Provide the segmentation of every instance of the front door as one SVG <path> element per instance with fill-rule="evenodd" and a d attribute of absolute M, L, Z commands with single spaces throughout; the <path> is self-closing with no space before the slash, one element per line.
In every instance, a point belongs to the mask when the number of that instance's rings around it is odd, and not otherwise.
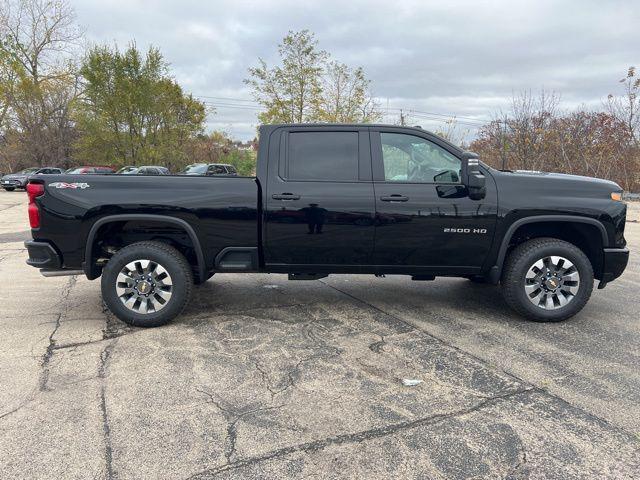
<path fill-rule="evenodd" d="M 290 270 L 287 265 L 317 265 L 332 270 L 370 264 L 373 252 L 375 206 L 371 170 L 371 161 L 368 129 L 364 127 L 338 127 L 332 128 L 292 127 L 283 130 L 278 141 L 277 158 L 269 157 L 269 174 L 265 210 L 265 263 L 273 269 L 279 265 Z M 277 169 L 273 167 L 272 162 L 277 162 Z"/>
<path fill-rule="evenodd" d="M 461 182 L 461 161 L 456 150 L 426 132 L 413 134 L 396 128 L 372 130 L 372 145 L 374 185 L 376 200 L 376 235 L 374 260 L 377 265 L 431 267 L 439 271 L 474 271 L 480 268 L 487 257 L 492 241 L 496 222 L 497 206 L 496 188 L 492 178 L 487 171 L 487 194 L 483 200 L 472 200 L 468 197 L 466 188 Z"/>

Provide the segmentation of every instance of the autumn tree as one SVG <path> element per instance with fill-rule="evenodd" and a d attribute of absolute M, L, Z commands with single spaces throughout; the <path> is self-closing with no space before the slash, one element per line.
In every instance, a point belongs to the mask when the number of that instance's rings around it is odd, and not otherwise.
<path fill-rule="evenodd" d="M 122 165 L 161 164 L 174 168 L 184 163 L 184 147 L 190 139 L 202 132 L 206 114 L 204 104 L 183 92 L 182 88 L 169 76 L 168 67 L 159 50 L 152 47 L 144 54 L 139 51 L 134 43 L 124 51 L 104 46 L 93 47 L 87 54 L 80 70 L 83 86 L 83 94 L 79 103 L 76 118 L 81 135 L 76 145 L 79 156 L 100 163 L 111 165 Z"/>
<path fill-rule="evenodd" d="M 640 147 L 640 76 L 636 76 L 636 68 L 632 66 L 628 69 L 626 77 L 618 81 L 624 86 L 622 95 L 609 94 L 607 100 L 607 111 L 619 121 L 623 123 L 626 129 L 631 136 L 636 147 Z"/>
<path fill-rule="evenodd" d="M 38 165 L 63 163 L 68 159 L 74 131 L 71 119 L 71 106 L 78 93 L 78 88 L 72 56 L 83 33 L 76 27 L 74 11 L 65 0 L 1 0 L 0 5 L 0 102 L 1 127 L 6 134 L 14 137 L 18 144 L 18 161 Z"/>
<path fill-rule="evenodd" d="M 330 55 L 325 51 L 319 49 L 318 43 L 313 34 L 307 30 L 297 32 L 290 31 L 278 47 L 281 64 L 270 68 L 263 59 L 259 59 L 257 67 L 249 69 L 250 77 L 244 82 L 251 87 L 255 98 L 265 110 L 257 115 L 261 123 L 353 122 L 364 122 L 376 120 L 381 116 L 369 91 L 369 83 L 362 68 L 351 68 L 341 63 L 329 61 Z"/>
<path fill-rule="evenodd" d="M 337 123 L 371 123 L 380 119 L 381 115 L 369 90 L 370 82 L 365 76 L 362 67 L 352 68 L 340 62 L 332 61 L 326 67 L 322 83 L 322 93 L 317 114 L 318 120 Z"/>
<path fill-rule="evenodd" d="M 496 119 L 481 128 L 469 149 L 478 152 L 483 160 L 496 168 L 551 171 L 610 179 L 615 181 L 626 190 L 636 190 L 640 186 L 637 175 L 638 167 L 638 156 L 629 115 L 615 115 L 610 112 L 585 111 L 559 112 L 557 95 L 542 92 L 537 98 L 526 92 L 514 97 L 510 111 L 499 115 Z"/>

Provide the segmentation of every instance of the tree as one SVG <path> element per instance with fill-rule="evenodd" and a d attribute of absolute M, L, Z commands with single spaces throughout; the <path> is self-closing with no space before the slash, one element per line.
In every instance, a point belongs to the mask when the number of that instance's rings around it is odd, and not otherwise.
<path fill-rule="evenodd" d="M 264 111 L 258 114 L 258 119 L 263 123 L 351 122 L 369 122 L 379 119 L 381 115 L 369 91 L 369 83 L 361 67 L 353 69 L 344 64 L 329 61 L 329 53 L 318 49 L 318 43 L 313 34 L 307 30 L 297 32 L 290 31 L 278 47 L 281 64 L 271 69 L 261 57 L 257 67 L 249 69 L 250 77 L 244 82 L 251 87 L 255 99 L 264 107 Z"/>
<path fill-rule="evenodd" d="M 482 127 L 470 148 L 480 154 L 483 161 L 498 168 L 553 171 L 611 179 L 619 184 L 623 189 L 635 191 L 640 185 L 636 173 L 638 169 L 638 156 L 627 115 L 620 119 L 608 112 L 579 111 L 569 112 L 558 112 L 558 96 L 542 92 L 537 98 L 526 92 L 513 98 L 511 111 Z"/>
<path fill-rule="evenodd" d="M 70 154 L 71 139 L 74 135 L 71 117 L 71 105 L 78 93 L 75 69 L 70 57 L 82 34 L 75 24 L 75 14 L 65 0 L 2 0 L 0 4 L 0 80 L 1 84 L 0 125 L 6 134 L 12 133 L 19 145 L 17 163 L 26 162 L 39 165 L 64 163 Z"/>
<path fill-rule="evenodd" d="M 317 49 L 318 42 L 314 38 L 313 34 L 306 30 L 298 32 L 290 31 L 277 48 L 283 65 L 269 68 L 263 59 L 259 59 L 259 66 L 248 70 L 252 78 L 246 79 L 245 83 L 252 87 L 256 99 L 266 110 L 257 116 L 262 123 L 300 123 L 313 120 L 320 101 L 322 72 L 324 63 L 328 56 L 326 52 Z"/>
<path fill-rule="evenodd" d="M 624 124 L 626 129 L 631 136 L 636 147 L 640 147 L 640 98 L 639 94 L 640 86 L 640 77 L 636 77 L 636 70 L 634 66 L 630 66 L 625 77 L 618 82 L 624 85 L 624 94 L 620 96 L 609 94 L 607 100 L 607 109 L 610 114 Z"/>
<path fill-rule="evenodd" d="M 76 117 L 81 136 L 76 145 L 78 154 L 92 161 L 112 165 L 133 165 L 161 163 L 173 168 L 184 163 L 183 148 L 189 139 L 202 132 L 206 111 L 203 103 L 184 93 L 179 85 L 169 77 L 168 66 L 158 49 L 151 47 L 144 57 L 134 43 L 123 52 L 103 46 L 96 46 L 88 52 L 80 68 L 84 89 Z"/>
<path fill-rule="evenodd" d="M 343 63 L 333 61 L 327 64 L 322 83 L 322 93 L 318 113 L 318 119 L 325 122 L 346 123 L 368 123 L 378 121 L 382 116 L 369 90 L 370 81 L 365 77 L 363 67 L 351 68 Z"/>
<path fill-rule="evenodd" d="M 321 121 L 341 123 L 370 123 L 379 120 L 382 116 L 376 104 L 369 91 L 370 80 L 366 79 L 362 67 L 352 68 L 342 63 L 334 61 L 327 64 L 322 85 L 322 94 L 317 115 Z"/>

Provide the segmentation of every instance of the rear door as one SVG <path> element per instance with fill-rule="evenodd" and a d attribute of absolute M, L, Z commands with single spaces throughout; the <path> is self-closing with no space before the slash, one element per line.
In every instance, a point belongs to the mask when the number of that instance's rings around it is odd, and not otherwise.
<path fill-rule="evenodd" d="M 371 262 L 374 242 L 374 225 L 375 207 L 372 181 L 369 136 L 367 127 L 284 127 L 271 136 L 271 142 L 265 212 L 265 263 L 273 267 L 279 265 L 314 265 L 327 267 L 336 266 L 347 269 L 351 266 L 365 265 Z"/>

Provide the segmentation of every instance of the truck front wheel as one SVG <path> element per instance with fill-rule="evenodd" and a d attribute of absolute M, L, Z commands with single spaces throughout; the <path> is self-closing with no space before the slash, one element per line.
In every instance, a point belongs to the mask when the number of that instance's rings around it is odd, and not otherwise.
<path fill-rule="evenodd" d="M 193 285 L 193 277 L 190 265 L 182 254 L 172 247 L 161 242 L 145 241 L 126 246 L 114 254 L 104 267 L 101 280 L 102 299 L 117 318 L 131 325 L 143 327 L 153 327 L 165 324 L 180 314 L 190 298 Z"/>
<path fill-rule="evenodd" d="M 519 245 L 511 252 L 506 261 L 502 277 L 502 287 L 506 302 L 519 313 L 532 320 L 542 322 L 558 322 L 571 317 L 579 312 L 589 299 L 592 292 L 594 275 L 592 265 L 584 252 L 571 243 L 553 238 L 536 238 Z"/>

